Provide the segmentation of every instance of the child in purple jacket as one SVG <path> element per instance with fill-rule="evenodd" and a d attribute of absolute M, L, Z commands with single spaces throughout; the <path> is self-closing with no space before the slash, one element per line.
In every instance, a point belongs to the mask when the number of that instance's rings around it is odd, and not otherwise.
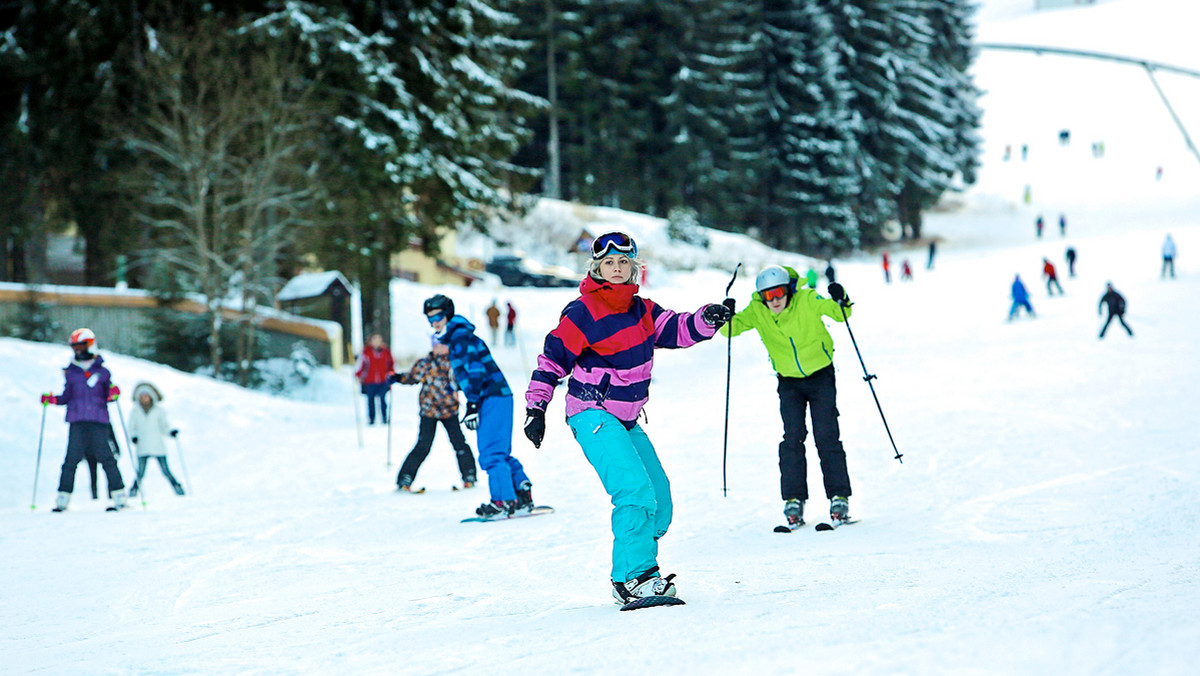
<path fill-rule="evenodd" d="M 107 509 L 114 511 L 126 506 L 127 498 L 122 479 L 109 443 L 111 431 L 107 403 L 116 400 L 120 393 L 119 389 L 111 383 L 111 374 L 103 365 L 103 359 L 92 352 L 95 344 L 95 335 L 90 329 L 82 328 L 71 333 L 70 342 L 76 357 L 64 370 L 65 386 L 61 395 L 45 394 L 40 398 L 43 405 L 67 405 L 66 420 L 70 425 L 66 458 L 63 463 L 54 512 L 62 512 L 67 508 L 73 489 L 77 466 L 89 453 L 93 454 L 104 469 L 114 504 Z"/>

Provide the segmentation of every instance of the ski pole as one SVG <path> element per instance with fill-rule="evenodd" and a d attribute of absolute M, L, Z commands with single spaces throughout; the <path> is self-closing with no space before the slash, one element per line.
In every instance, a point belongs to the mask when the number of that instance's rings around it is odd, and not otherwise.
<path fill-rule="evenodd" d="M 122 409 L 118 402 L 114 401 L 117 405 L 116 406 L 121 424 L 132 469 L 136 482 L 137 472 L 137 462 L 135 458 L 136 453 L 130 440 Z M 144 484 L 144 482 L 140 482 L 138 486 L 139 490 L 139 495 L 143 509 L 147 509 L 147 505 Z"/>
<path fill-rule="evenodd" d="M 184 476 L 188 494 L 192 496 L 192 487 L 190 483 L 190 480 L 184 459 L 182 448 L 177 435 L 173 436 L 175 440 L 180 463 Z"/>
<path fill-rule="evenodd" d="M 876 376 L 868 372 L 850 326 L 846 312 L 845 306 L 840 304 L 844 322 L 857 354 L 864 373 L 864 379 L 869 386 L 884 425 L 885 429 L 895 452 L 895 459 L 902 463 L 902 454 L 899 453 L 885 418 L 879 401 L 877 395 L 871 382 Z"/>
<path fill-rule="evenodd" d="M 358 383 L 357 379 L 352 379 L 351 382 L 356 426 L 358 445 L 360 450 L 364 447 L 362 418 L 359 399 L 360 395 L 359 388 L 354 386 Z"/>
<path fill-rule="evenodd" d="M 46 416 L 46 410 L 49 404 L 43 404 L 43 414 L 41 418 L 41 425 L 39 433 L 39 438 L 37 452 L 37 463 L 35 466 L 35 477 L 33 485 L 33 494 L 31 500 L 31 510 L 36 510 L 36 495 L 37 487 L 40 471 L 40 460 L 42 452 L 44 433 L 44 428 Z"/>
<path fill-rule="evenodd" d="M 722 465 L 723 497 L 727 497 L 727 458 L 731 377 L 731 368 L 732 328 L 730 325 L 727 347 L 727 361 L 724 432 Z M 727 298 L 742 263 L 740 261 L 735 268 L 731 280 L 724 291 Z"/>
<path fill-rule="evenodd" d="M 392 384 L 389 380 L 387 393 L 385 395 L 388 406 L 388 412 L 386 416 L 387 420 L 387 466 L 390 470 L 392 466 L 391 456 L 392 446 L 392 425 L 391 420 L 393 411 L 392 400 Z"/>

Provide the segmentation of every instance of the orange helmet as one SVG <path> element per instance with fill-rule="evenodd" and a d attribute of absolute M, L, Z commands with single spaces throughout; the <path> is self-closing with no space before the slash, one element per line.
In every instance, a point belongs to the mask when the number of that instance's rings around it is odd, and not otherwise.
<path fill-rule="evenodd" d="M 72 346 L 80 344 L 84 344 L 90 349 L 94 347 L 96 338 L 92 330 L 85 328 L 78 328 L 70 334 L 69 342 Z"/>

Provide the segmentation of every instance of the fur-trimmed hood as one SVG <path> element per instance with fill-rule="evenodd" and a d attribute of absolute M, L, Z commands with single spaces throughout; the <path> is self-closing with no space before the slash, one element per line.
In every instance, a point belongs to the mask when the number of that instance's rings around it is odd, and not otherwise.
<path fill-rule="evenodd" d="M 151 397 L 153 403 L 157 404 L 163 400 L 163 396 L 159 390 L 151 383 L 143 381 L 136 384 L 133 391 L 133 400 L 136 402 L 140 401 L 141 394 L 146 393 Z"/>

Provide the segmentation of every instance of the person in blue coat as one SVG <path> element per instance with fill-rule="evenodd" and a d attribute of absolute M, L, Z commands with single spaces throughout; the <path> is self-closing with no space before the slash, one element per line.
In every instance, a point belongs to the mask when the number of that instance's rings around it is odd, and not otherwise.
<path fill-rule="evenodd" d="M 520 462 L 512 456 L 513 394 L 484 341 L 475 334 L 475 326 L 464 317 L 455 314 L 453 301 L 440 293 L 424 301 L 423 311 L 435 332 L 436 340 L 449 347 L 449 357 L 455 380 L 466 399 L 465 417 L 462 422 L 468 430 L 476 431 L 479 465 L 488 475 L 490 501 L 478 507 L 475 514 L 486 519 L 502 519 L 533 508 L 531 483 Z"/>
<path fill-rule="evenodd" d="M 64 369 L 65 387 L 60 395 L 45 394 L 40 398 L 43 405 L 65 405 L 67 409 L 65 418 L 69 425 L 67 453 L 62 468 L 54 512 L 62 512 L 67 508 L 73 489 L 77 466 L 89 453 L 93 454 L 105 472 L 114 503 L 110 510 L 126 507 L 127 499 L 122 478 L 109 442 L 112 433 L 108 411 L 108 403 L 116 400 L 121 391 L 111 382 L 111 373 L 103 364 L 103 358 L 92 352 L 95 345 L 95 335 L 90 329 L 82 328 L 72 332 L 69 341 L 76 358 Z"/>
<path fill-rule="evenodd" d="M 1029 299 L 1029 294 L 1018 273 L 1015 277 L 1011 287 L 1012 305 L 1008 318 L 1009 321 L 1015 318 L 1018 312 L 1019 308 L 1024 307 L 1030 317 L 1036 316 Z"/>

